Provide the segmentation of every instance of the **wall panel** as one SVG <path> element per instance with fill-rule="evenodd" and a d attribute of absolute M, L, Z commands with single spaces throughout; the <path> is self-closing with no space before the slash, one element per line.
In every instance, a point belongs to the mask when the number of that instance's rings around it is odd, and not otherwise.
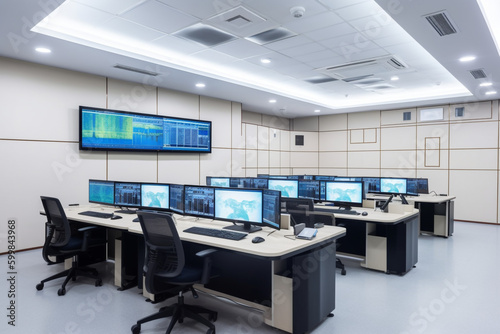
<path fill-rule="evenodd" d="M 347 131 L 331 131 L 327 132 L 319 132 L 319 151 L 347 151 L 347 139 L 348 141 Z"/>
<path fill-rule="evenodd" d="M 458 123 L 450 125 L 450 148 L 453 149 L 480 148 L 498 148 L 498 122 L 473 122 L 469 123 Z"/>
<path fill-rule="evenodd" d="M 352 168 L 380 168 L 380 151 L 374 151 L 372 152 L 368 151 L 366 152 L 348 152 L 348 165 L 349 169 Z"/>
<path fill-rule="evenodd" d="M 200 99 L 200 119 L 212 120 L 212 146 L 219 148 L 231 148 L 231 115 L 232 111 L 231 102 L 213 98 L 205 97 L 201 96 Z"/>

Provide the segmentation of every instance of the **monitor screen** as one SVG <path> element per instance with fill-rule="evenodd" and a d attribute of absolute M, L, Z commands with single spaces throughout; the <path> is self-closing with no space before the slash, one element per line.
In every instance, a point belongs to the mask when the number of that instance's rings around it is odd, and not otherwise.
<path fill-rule="evenodd" d="M 298 197 L 301 198 L 310 198 L 314 200 L 320 200 L 320 181 L 318 180 L 299 180 Z"/>
<path fill-rule="evenodd" d="M 379 193 L 380 191 L 380 178 L 378 177 L 363 177 L 362 180 L 364 182 L 365 188 L 365 193 Z"/>
<path fill-rule="evenodd" d="M 207 175 L 207 182 L 206 182 L 208 186 L 226 187 L 230 187 L 230 178 L 228 177 L 208 177 Z"/>
<path fill-rule="evenodd" d="M 187 186 L 187 184 L 184 188 L 184 213 L 188 215 L 201 216 L 203 217 L 214 218 L 214 188 L 210 187 L 198 186 Z"/>
<path fill-rule="evenodd" d="M 285 179 L 298 180 L 299 180 L 300 176 L 298 175 L 289 175 L 285 177 L 287 178 Z"/>
<path fill-rule="evenodd" d="M 285 175 L 268 175 L 268 178 L 271 179 L 286 179 L 289 178 Z"/>
<path fill-rule="evenodd" d="M 428 179 L 426 178 L 407 178 L 407 194 L 428 194 Z"/>
<path fill-rule="evenodd" d="M 115 206 L 132 207 L 139 207 L 141 204 L 141 184 L 139 183 L 119 182 L 115 182 Z"/>
<path fill-rule="evenodd" d="M 79 111 L 79 142 L 81 150 L 108 150 L 131 151 L 135 150 L 142 151 L 165 151 L 211 153 L 211 121 L 206 121 L 176 118 L 149 114 L 145 114 L 80 106 Z"/>
<path fill-rule="evenodd" d="M 335 180 L 335 176 L 321 175 L 315 175 L 314 178 L 316 180 L 329 181 L 333 181 Z"/>
<path fill-rule="evenodd" d="M 312 175 L 300 175 L 299 178 L 299 180 L 314 180 L 314 176 Z"/>
<path fill-rule="evenodd" d="M 335 177 L 334 181 L 362 181 L 362 178 L 360 177 Z"/>
<path fill-rule="evenodd" d="M 281 194 L 279 191 L 264 189 L 263 192 L 263 222 L 268 226 L 276 229 L 280 229 L 281 223 L 281 211 L 280 207 L 281 203 Z"/>
<path fill-rule="evenodd" d="M 110 205 L 114 205 L 114 181 L 94 180 L 89 180 L 89 202 L 92 203 L 105 204 Z"/>
<path fill-rule="evenodd" d="M 215 218 L 218 219 L 255 224 L 262 224 L 262 215 L 263 203 L 262 190 L 254 189 L 232 188 L 227 189 L 217 188 L 215 190 Z"/>
<path fill-rule="evenodd" d="M 252 183 L 252 187 L 250 188 L 267 189 L 268 187 L 268 179 L 266 178 L 253 178 Z"/>
<path fill-rule="evenodd" d="M 169 184 L 141 184 L 141 207 L 146 208 L 150 208 L 169 209 L 170 202 L 169 199 Z"/>
<path fill-rule="evenodd" d="M 169 184 L 169 203 L 170 211 L 181 214 L 184 214 L 184 185 L 173 184 Z"/>
<path fill-rule="evenodd" d="M 282 197 L 286 197 L 297 198 L 298 196 L 298 180 L 291 180 L 273 179 L 269 179 L 268 182 L 268 189 L 281 191 L 281 195 Z"/>
<path fill-rule="evenodd" d="M 407 180 L 404 178 L 380 178 L 380 192 L 384 193 L 395 194 L 406 194 L 407 192 Z"/>
<path fill-rule="evenodd" d="M 338 206 L 362 206 L 363 199 L 364 195 L 363 190 L 363 182 L 359 181 L 327 181 L 326 184 L 326 201 L 334 202 Z"/>

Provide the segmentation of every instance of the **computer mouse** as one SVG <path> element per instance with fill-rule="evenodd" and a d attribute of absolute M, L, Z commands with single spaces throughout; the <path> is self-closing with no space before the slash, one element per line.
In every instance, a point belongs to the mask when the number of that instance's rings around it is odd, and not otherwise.
<path fill-rule="evenodd" d="M 265 241 L 265 239 L 261 237 L 257 236 L 258 237 L 254 237 L 252 240 L 252 243 L 259 243 Z"/>
<path fill-rule="evenodd" d="M 368 214 L 365 210 L 363 213 L 362 211 L 362 216 L 367 216 Z"/>
<path fill-rule="evenodd" d="M 113 215 L 111 218 L 111 220 L 121 219 L 123 217 L 118 215 Z"/>

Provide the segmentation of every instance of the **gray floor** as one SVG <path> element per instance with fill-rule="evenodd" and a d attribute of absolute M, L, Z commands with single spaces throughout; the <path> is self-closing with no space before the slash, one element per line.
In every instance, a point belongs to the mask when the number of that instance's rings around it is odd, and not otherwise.
<path fill-rule="evenodd" d="M 347 276 L 337 275 L 335 316 L 326 320 L 311 333 L 317 334 L 346 333 L 395 333 L 399 334 L 416 333 L 500 333 L 500 226 L 456 222 L 454 236 L 447 239 L 423 235 L 419 236 L 419 260 L 416 267 L 403 277 L 362 269 L 356 260 L 344 259 L 347 269 Z M 0 295 L 2 314 L 0 328 L 1 333 L 81 334 L 88 333 L 130 333 L 130 327 L 140 318 L 154 312 L 160 306 L 147 303 L 136 288 L 119 292 L 112 284 L 113 263 L 101 264 L 98 269 L 105 273 L 104 286 L 97 288 L 90 281 L 68 285 L 67 294 L 63 297 L 57 296 L 59 282 L 47 283 L 43 291 L 36 291 L 35 286 L 39 280 L 59 271 L 61 267 L 47 266 L 42 259 L 40 250 L 17 253 L 16 327 L 9 326 L 6 309 L 9 305 L 7 278 L 7 257 L 1 255 L 0 259 L 5 275 L 2 279 Z M 201 294 L 198 302 L 220 312 L 216 325 L 218 334 L 284 333 L 262 324 L 262 317 L 258 312 Z M 185 324 L 175 326 L 174 333 L 206 333 L 204 328 L 186 319 Z M 159 320 L 143 326 L 142 334 L 164 333 L 167 325 L 167 320 Z"/>

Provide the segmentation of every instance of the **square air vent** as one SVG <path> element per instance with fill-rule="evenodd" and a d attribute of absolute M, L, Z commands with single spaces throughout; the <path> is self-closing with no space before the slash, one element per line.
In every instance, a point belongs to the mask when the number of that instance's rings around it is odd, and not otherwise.
<path fill-rule="evenodd" d="M 474 69 L 476 70 L 471 70 L 469 71 L 474 78 L 477 79 L 482 79 L 487 77 L 487 76 L 483 69 Z"/>
<path fill-rule="evenodd" d="M 228 42 L 237 38 L 236 36 L 230 34 L 218 29 L 204 24 L 199 23 L 181 30 L 173 34 L 174 35 L 203 45 L 209 47 Z"/>
<path fill-rule="evenodd" d="M 445 10 L 441 12 L 435 13 L 425 16 L 424 17 L 432 27 L 440 36 L 444 36 L 457 33 L 457 30 L 450 19 Z"/>
<path fill-rule="evenodd" d="M 279 28 L 271 29 L 254 35 L 246 38 L 246 39 L 251 41 L 257 44 L 262 45 L 292 37 L 297 35 L 296 34 L 284 28 Z"/>

